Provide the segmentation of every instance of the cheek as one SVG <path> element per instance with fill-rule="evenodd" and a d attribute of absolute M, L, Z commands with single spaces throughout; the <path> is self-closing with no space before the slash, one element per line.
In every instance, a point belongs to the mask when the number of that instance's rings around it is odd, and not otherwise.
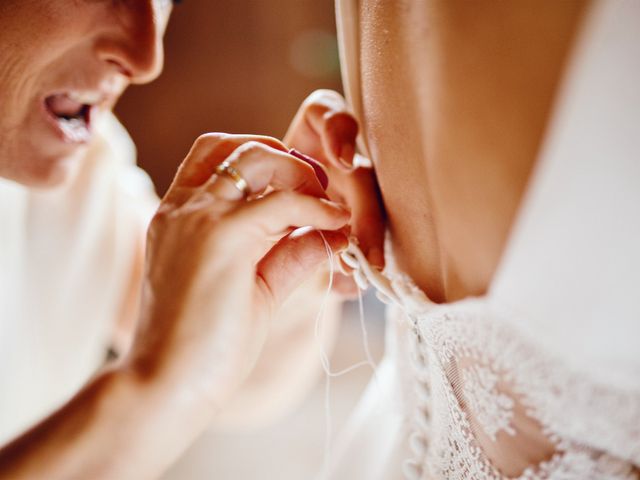
<path fill-rule="evenodd" d="M 82 37 L 86 37 L 91 24 L 93 10 L 85 7 L 82 2 L 71 0 L 0 0 L 0 43 L 3 47 L 0 51 L 0 75 L 20 73 L 23 79 L 47 69 L 48 65 L 73 47 Z M 6 1 L 9 6 L 5 6 Z"/>
<path fill-rule="evenodd" d="M 36 77 L 35 72 L 29 70 L 29 65 L 24 61 L 24 57 L 20 57 L 16 55 L 11 55 L 0 54 L 0 63 L 3 67 L 0 71 L 0 127 L 3 133 L 7 130 L 11 130 L 19 127 L 21 122 L 27 117 L 35 95 L 35 88 L 34 81 Z M 1 132 L 0 135 L 4 137 Z"/>
<path fill-rule="evenodd" d="M 79 46 L 89 37 L 93 9 L 97 10 L 99 5 L 94 2 L 70 0 L 0 0 L 0 177 L 7 177 L 21 183 L 46 186 L 58 183 L 67 176 L 66 172 L 73 163 L 71 150 L 57 141 L 52 141 L 42 110 L 42 97 L 63 80 L 78 77 L 78 55 L 86 55 Z"/>
<path fill-rule="evenodd" d="M 86 27 L 86 22 L 81 21 L 85 14 L 79 3 L 73 0 L 0 0 L 0 70 L 0 138 L 5 142 L 11 139 L 8 133 L 26 126 L 32 116 L 40 113 L 35 111 L 47 86 L 55 81 L 60 62 L 83 34 L 77 29 Z"/>
<path fill-rule="evenodd" d="M 31 69 L 31 64 L 27 61 L 28 55 L 20 56 L 12 52 L 0 51 L 0 58 L 0 121 L 0 176 L 15 177 L 16 171 L 23 171 L 30 159 L 36 157 L 31 147 L 33 126 L 39 115 L 37 69 Z"/>
<path fill-rule="evenodd" d="M 38 85 L 49 61 L 55 55 L 61 28 L 57 25 L 60 20 L 58 15 L 51 15 L 51 4 L 67 2 L 36 2 L 26 0 L 24 5 L 0 8 L 0 45 L 11 47 L 0 49 L 0 124 L 3 128 L 8 128 L 27 113 L 37 92 Z M 20 2 L 8 2 L 14 4 Z"/>

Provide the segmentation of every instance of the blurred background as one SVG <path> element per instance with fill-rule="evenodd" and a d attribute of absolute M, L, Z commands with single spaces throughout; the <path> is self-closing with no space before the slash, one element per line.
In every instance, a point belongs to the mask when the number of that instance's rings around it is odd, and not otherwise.
<path fill-rule="evenodd" d="M 115 111 L 138 147 L 139 163 L 151 176 L 160 195 L 164 194 L 179 164 L 198 135 L 212 131 L 265 134 L 281 138 L 299 105 L 308 94 L 319 88 L 341 90 L 333 0 L 214 1 L 210 0 L 184 0 L 175 10 L 166 35 L 164 72 L 158 80 L 147 86 L 130 88 Z M 313 477 L 322 465 L 325 434 L 324 377 L 319 377 L 317 386 L 304 403 L 275 425 L 250 432 L 223 433 L 210 429 L 165 476 L 164 480 L 232 479 L 236 480 L 263 479 L 294 480 Z M 331 381 L 331 410 L 333 431 L 338 432 L 356 403 L 371 375 L 370 369 L 362 368 Z M 357 305 L 351 303 L 345 306 L 345 318 L 332 359 L 332 370 L 338 370 L 364 359 Z M 374 357 L 381 358 L 383 340 L 382 308 L 372 296 L 366 296 L 365 306 L 369 343 Z"/>
<path fill-rule="evenodd" d="M 204 132 L 219 131 L 234 133 L 259 133 L 281 138 L 302 100 L 314 90 L 320 88 L 341 89 L 335 27 L 333 0 L 236 0 L 232 1 L 185 0 L 175 8 L 166 36 L 165 49 L 165 68 L 161 77 L 150 85 L 130 88 L 115 110 L 138 146 L 139 162 L 152 177 L 159 194 L 163 195 L 177 167 L 196 137 Z"/>

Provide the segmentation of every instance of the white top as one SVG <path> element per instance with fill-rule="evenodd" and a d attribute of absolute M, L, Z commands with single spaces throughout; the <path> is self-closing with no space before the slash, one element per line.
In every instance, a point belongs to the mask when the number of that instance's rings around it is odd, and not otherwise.
<path fill-rule="evenodd" d="M 449 479 L 639 479 L 640 450 L 640 138 L 640 1 L 594 2 L 568 70 L 543 149 L 497 275 L 487 296 L 436 306 L 395 266 L 389 251 L 386 275 L 389 301 L 389 348 L 376 381 L 372 382 L 333 456 L 334 462 L 328 477 L 334 480 Z M 343 60 L 346 64 L 345 88 L 355 110 L 359 111 L 357 35 L 346 16 L 357 15 L 357 0 L 336 2 Z M 385 284 L 385 280 L 369 279 L 375 284 Z"/>
<path fill-rule="evenodd" d="M 108 115 L 98 127 L 100 133 L 89 150 L 77 175 L 66 187 L 39 191 L 0 178 L 0 446 L 62 404 L 78 391 L 104 361 L 132 274 L 133 258 L 139 248 L 149 216 L 157 200 L 148 177 L 134 166 L 135 151 L 129 137 L 113 116 Z"/>

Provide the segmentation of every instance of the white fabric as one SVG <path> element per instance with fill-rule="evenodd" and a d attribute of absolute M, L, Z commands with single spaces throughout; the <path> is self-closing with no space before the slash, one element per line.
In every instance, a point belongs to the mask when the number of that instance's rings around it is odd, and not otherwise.
<path fill-rule="evenodd" d="M 577 52 L 564 93 L 564 100 L 556 112 L 532 189 L 502 266 L 493 285 L 491 296 L 498 302 L 523 308 L 536 322 L 518 323 L 518 327 L 578 369 L 602 376 L 603 381 L 640 388 L 640 241 L 640 56 L 636 48 L 640 45 L 640 2 L 607 2 L 597 5 L 586 27 L 586 35 Z"/>
<path fill-rule="evenodd" d="M 109 114 L 99 126 L 99 136 L 88 151 L 74 180 L 64 187 L 51 190 L 35 190 L 0 178 L 0 444 L 4 443 L 69 399 L 103 363 L 126 293 L 131 284 L 133 259 L 156 200 L 149 178 L 136 167 L 134 147 L 127 134 L 114 117 Z"/>
<path fill-rule="evenodd" d="M 388 315 L 393 347 L 387 353 L 383 396 L 373 384 L 366 394 L 356 420 L 348 424 L 328 478 L 333 480 L 458 479 L 637 479 L 640 462 L 640 180 L 640 19 L 640 3 L 631 1 L 593 3 L 565 79 L 543 149 L 507 249 L 488 295 L 445 305 L 433 305 L 394 264 L 389 250 L 387 276 L 393 289 Z M 342 62 L 357 62 L 357 36 L 340 15 L 355 15 L 357 2 L 337 1 Z M 357 111 L 359 103 L 358 78 L 345 78 L 345 88 Z"/>

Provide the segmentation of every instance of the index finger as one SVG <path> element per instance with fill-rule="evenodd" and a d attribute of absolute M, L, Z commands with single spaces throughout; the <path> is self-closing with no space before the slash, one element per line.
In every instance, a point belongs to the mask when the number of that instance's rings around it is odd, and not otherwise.
<path fill-rule="evenodd" d="M 286 153 L 287 149 L 279 140 L 271 137 L 259 135 L 245 135 L 221 133 L 206 133 L 197 138 L 189 152 L 179 167 L 175 176 L 163 200 L 170 203 L 181 203 L 188 198 L 193 189 L 204 185 L 215 172 L 216 167 L 236 149 L 247 142 L 258 142 Z"/>
<path fill-rule="evenodd" d="M 274 138 L 260 135 L 245 135 L 221 133 L 208 133 L 197 138 L 192 147 L 180 166 L 171 186 L 188 187 L 199 187 L 208 181 L 215 171 L 216 167 L 238 147 L 248 142 L 258 142 L 287 153 L 287 149 L 282 142 Z"/>

